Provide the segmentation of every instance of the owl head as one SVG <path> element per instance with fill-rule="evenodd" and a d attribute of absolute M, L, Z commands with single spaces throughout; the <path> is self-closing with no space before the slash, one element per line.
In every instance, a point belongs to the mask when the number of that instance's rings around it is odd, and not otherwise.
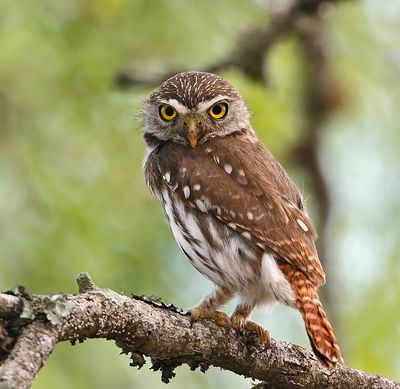
<path fill-rule="evenodd" d="M 249 113 L 241 96 L 226 80 L 212 73 L 200 72 L 184 72 L 169 78 L 150 94 L 144 106 L 143 116 L 145 139 L 150 147 L 169 140 L 195 148 L 198 144 L 202 144 L 215 137 L 221 137 L 250 128 Z"/>

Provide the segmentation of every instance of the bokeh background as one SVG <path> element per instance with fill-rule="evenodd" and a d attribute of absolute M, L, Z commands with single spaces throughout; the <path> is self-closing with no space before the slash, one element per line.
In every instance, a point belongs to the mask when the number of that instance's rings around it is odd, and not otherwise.
<path fill-rule="evenodd" d="M 75 276 L 82 271 L 88 271 L 97 284 L 121 292 L 162 296 L 167 301 L 189 309 L 210 289 L 210 283 L 194 270 L 177 248 L 158 202 L 147 192 L 141 168 L 145 150 L 141 135 L 139 112 L 144 100 L 153 87 L 151 80 L 175 70 L 202 69 L 223 60 L 236 49 L 237 41 L 249 31 L 270 24 L 272 12 L 287 2 L 225 0 L 213 1 L 163 0 L 11 1 L 1 0 L 0 9 L 0 288 L 5 291 L 20 283 L 33 293 L 76 292 Z M 334 74 L 337 100 L 318 125 L 317 156 L 330 196 L 329 220 L 322 220 L 311 175 L 292 155 L 305 136 L 306 59 L 300 53 L 301 42 L 290 34 L 280 37 L 270 49 L 264 69 L 268 75 L 267 83 L 252 79 L 238 68 L 228 67 L 220 71 L 243 95 L 253 113 L 253 123 L 261 139 L 281 161 L 304 192 L 313 216 L 324 228 L 324 256 L 329 278 L 322 292 L 336 329 L 347 365 L 400 380 L 400 75 L 400 1 L 340 1 L 324 10 L 325 51 L 330 70 Z M 162 388 L 159 373 L 149 372 L 149 362 L 139 371 L 129 367 L 129 357 L 120 355 L 113 343 L 101 340 L 87 341 L 76 346 L 60 343 L 36 379 L 33 388 Z M 271 330 L 272 336 L 309 347 L 301 319 L 295 310 L 279 307 L 255 314 L 255 320 Z M 249 380 L 212 368 L 205 374 L 180 367 L 169 388 L 251 387 Z M 121 70 L 148 81 L 123 88 L 114 81 Z"/>

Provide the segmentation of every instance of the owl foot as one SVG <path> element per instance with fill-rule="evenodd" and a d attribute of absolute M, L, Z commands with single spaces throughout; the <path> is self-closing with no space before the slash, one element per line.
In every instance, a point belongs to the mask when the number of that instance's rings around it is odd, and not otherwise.
<path fill-rule="evenodd" d="M 269 331 L 265 329 L 257 324 L 251 321 L 246 320 L 246 317 L 239 312 L 236 312 L 231 318 L 232 328 L 233 328 L 240 332 L 244 330 L 250 332 L 254 333 L 258 336 L 260 344 L 267 347 L 270 343 L 270 336 Z"/>
<path fill-rule="evenodd" d="M 197 306 L 191 309 L 191 326 L 196 321 L 203 319 L 209 319 L 213 320 L 220 326 L 227 327 L 228 329 L 231 325 L 231 322 L 229 318 L 225 313 L 218 311 L 213 311 L 207 310 L 198 306 Z"/>
<path fill-rule="evenodd" d="M 255 333 L 258 335 L 260 344 L 264 346 L 268 346 L 269 345 L 271 340 L 269 331 L 265 329 L 257 324 L 251 321 L 247 321 L 245 324 L 245 330 L 251 332 Z"/>

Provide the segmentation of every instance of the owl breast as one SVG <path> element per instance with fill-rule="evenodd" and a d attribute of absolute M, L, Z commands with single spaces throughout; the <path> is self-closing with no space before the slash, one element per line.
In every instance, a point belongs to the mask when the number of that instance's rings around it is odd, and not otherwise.
<path fill-rule="evenodd" d="M 230 286 L 253 283 L 260 271 L 259 260 L 260 255 L 256 246 L 252 247 L 245 243 L 242 237 L 214 218 L 208 217 L 204 214 L 186 205 L 173 193 L 164 190 L 162 194 L 163 206 L 175 238 L 182 250 L 195 268 L 212 281 L 222 286 Z"/>
<path fill-rule="evenodd" d="M 292 302 L 292 292 L 288 283 L 278 268 L 272 255 L 264 253 L 259 247 L 230 228 L 211 215 L 204 213 L 185 204 L 175 193 L 164 189 L 160 194 L 160 199 L 162 203 L 174 236 L 178 244 L 193 266 L 201 273 L 213 282 L 236 292 L 243 300 L 256 304 L 269 304 L 277 301 Z"/>

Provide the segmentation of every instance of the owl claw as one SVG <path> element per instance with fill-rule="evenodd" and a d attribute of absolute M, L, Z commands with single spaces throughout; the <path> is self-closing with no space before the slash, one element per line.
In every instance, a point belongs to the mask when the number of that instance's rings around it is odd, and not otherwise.
<path fill-rule="evenodd" d="M 236 330 L 238 331 L 242 331 L 244 328 L 246 321 L 246 317 L 241 314 L 237 312 L 233 314 L 231 318 L 232 327 Z"/>
<path fill-rule="evenodd" d="M 202 315 L 203 311 L 202 309 L 198 307 L 195 307 L 191 309 L 190 314 L 190 327 L 192 328 L 195 321 L 196 321 L 200 320 Z"/>
<path fill-rule="evenodd" d="M 257 324 L 251 321 L 247 321 L 244 327 L 246 331 L 252 332 L 257 334 L 258 335 L 260 344 L 264 346 L 269 346 L 271 340 L 270 336 L 269 331 L 265 329 Z"/>
<path fill-rule="evenodd" d="M 230 328 L 231 326 L 231 322 L 229 318 L 225 313 L 218 311 L 210 311 L 197 306 L 198 307 L 194 307 L 191 311 L 191 326 L 192 328 L 194 322 L 203 319 L 210 319 L 215 321 L 218 325 L 223 327 Z"/>
<path fill-rule="evenodd" d="M 236 330 L 241 334 L 245 331 L 254 333 L 258 336 L 260 344 L 267 347 L 270 343 L 270 335 L 268 331 L 257 324 L 251 321 L 246 320 L 245 316 L 238 312 L 236 312 L 231 318 L 232 327 Z"/>

